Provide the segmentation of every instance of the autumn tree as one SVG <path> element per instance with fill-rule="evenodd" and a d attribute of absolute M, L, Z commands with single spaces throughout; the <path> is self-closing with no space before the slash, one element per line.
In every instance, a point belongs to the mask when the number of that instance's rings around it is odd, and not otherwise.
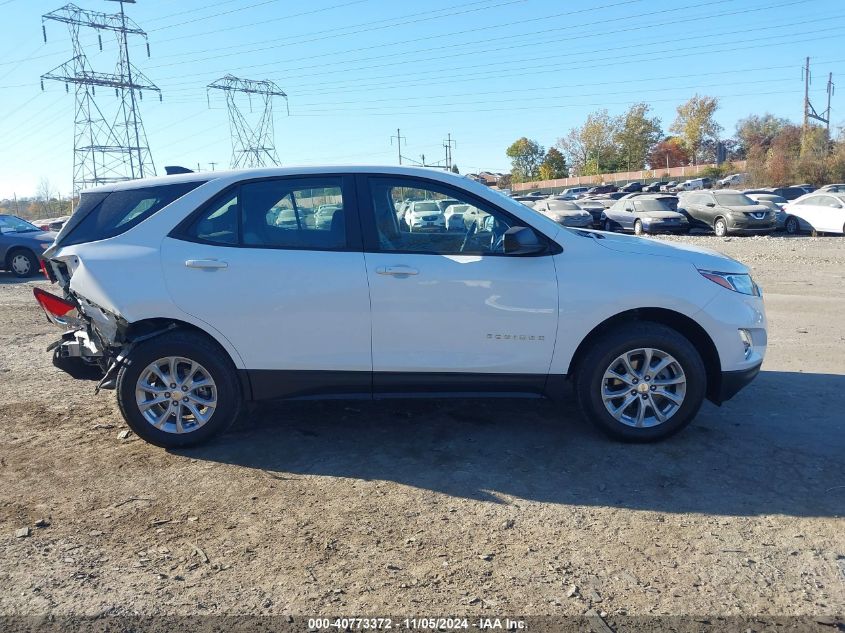
<path fill-rule="evenodd" d="M 566 136 L 559 138 L 556 144 L 574 170 L 582 174 L 592 171 L 599 174 L 603 171 L 612 171 L 618 164 L 619 151 L 615 142 L 615 138 L 621 126 L 621 119 L 617 117 L 611 117 L 605 108 L 589 114 L 583 126 L 571 129 Z"/>
<path fill-rule="evenodd" d="M 644 168 L 649 151 L 660 139 L 662 135 L 661 123 L 659 118 L 650 116 L 651 107 L 644 103 L 639 103 L 631 106 L 627 112 L 620 118 L 614 139 L 615 143 L 618 148 L 619 157 L 624 163 L 628 170 L 639 170 Z"/>
<path fill-rule="evenodd" d="M 548 150 L 539 168 L 539 175 L 541 180 L 550 180 L 568 177 L 568 173 L 565 156 L 555 147 L 548 148 Z"/>
<path fill-rule="evenodd" d="M 539 170 L 545 156 L 545 151 L 543 147 L 535 141 L 525 137 L 521 137 L 509 146 L 506 151 L 506 155 L 511 159 L 512 167 L 512 177 L 514 182 L 520 182 L 534 180 L 539 177 Z"/>
<path fill-rule="evenodd" d="M 678 137 L 670 136 L 659 142 L 651 148 L 647 156 L 646 160 L 649 167 L 654 170 L 668 168 L 683 166 L 689 164 L 690 160 L 689 154 L 681 141 Z"/>
<path fill-rule="evenodd" d="M 669 130 L 679 135 L 687 150 L 692 158 L 693 164 L 697 164 L 699 151 L 703 140 L 717 138 L 722 128 L 715 120 L 715 113 L 718 108 L 718 99 L 714 97 L 702 96 L 696 94 L 684 104 L 678 106 L 676 119 Z"/>

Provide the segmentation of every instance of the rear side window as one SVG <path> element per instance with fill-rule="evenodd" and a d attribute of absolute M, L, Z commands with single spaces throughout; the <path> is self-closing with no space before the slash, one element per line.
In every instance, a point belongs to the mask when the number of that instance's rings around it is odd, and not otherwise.
<path fill-rule="evenodd" d="M 197 181 L 102 193 L 85 194 L 95 196 L 94 199 L 85 200 L 69 222 L 70 226 L 64 236 L 59 236 L 58 243 L 65 245 L 77 244 L 110 238 L 122 234 L 147 219 L 166 206 L 205 182 Z M 97 203 L 96 197 L 102 197 Z"/>

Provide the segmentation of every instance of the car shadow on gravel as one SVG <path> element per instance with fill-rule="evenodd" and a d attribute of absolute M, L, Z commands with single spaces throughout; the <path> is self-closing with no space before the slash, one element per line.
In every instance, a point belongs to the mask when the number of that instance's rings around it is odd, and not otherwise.
<path fill-rule="evenodd" d="M 546 503 L 614 507 L 661 512 L 736 515 L 780 514 L 798 516 L 839 516 L 845 514 L 845 375 L 763 372 L 753 384 L 721 408 L 706 403 L 693 425 L 663 443 L 642 445 L 613 442 L 583 423 L 573 403 L 538 400 L 417 400 L 290 402 L 261 406 L 231 432 L 210 445 L 175 452 L 186 457 L 243 466 L 281 475 L 310 475 L 389 481 L 459 497 L 505 504 L 520 499 Z"/>
<path fill-rule="evenodd" d="M 45 281 L 45 277 L 43 275 L 33 276 L 25 278 L 20 278 L 9 272 L 0 271 L 0 285 L 13 285 L 24 284 L 35 281 Z"/>

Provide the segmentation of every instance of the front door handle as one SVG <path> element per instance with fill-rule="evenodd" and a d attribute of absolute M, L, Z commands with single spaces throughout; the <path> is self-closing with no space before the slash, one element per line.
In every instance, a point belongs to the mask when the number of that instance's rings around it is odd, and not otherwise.
<path fill-rule="evenodd" d="M 224 269 L 228 267 L 227 262 L 213 259 L 193 259 L 185 261 L 185 266 L 189 268 L 202 269 Z"/>
<path fill-rule="evenodd" d="M 402 277 L 419 274 L 419 270 L 406 266 L 383 266 L 377 268 L 376 271 L 378 274 Z"/>

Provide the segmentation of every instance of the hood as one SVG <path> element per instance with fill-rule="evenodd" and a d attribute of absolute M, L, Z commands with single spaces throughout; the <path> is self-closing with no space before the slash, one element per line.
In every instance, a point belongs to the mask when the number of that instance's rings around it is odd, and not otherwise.
<path fill-rule="evenodd" d="M 763 212 L 771 210 L 769 207 L 761 203 L 759 203 L 752 206 L 748 205 L 733 206 L 727 205 L 720 205 L 723 207 L 728 209 L 733 212 L 742 213 L 752 213 Z"/>
<path fill-rule="evenodd" d="M 684 219 L 687 217 L 682 214 L 677 212 L 671 211 L 642 211 L 637 213 L 641 217 L 650 217 L 660 219 Z"/>
<path fill-rule="evenodd" d="M 652 239 L 629 236 L 613 233 L 600 233 L 604 239 L 597 239 L 596 242 L 605 248 L 622 253 L 668 257 L 687 261 L 699 269 L 730 273 L 748 273 L 747 267 L 741 263 L 718 252 L 703 248 L 682 244 L 677 244 L 658 241 Z"/>
<path fill-rule="evenodd" d="M 42 243 L 47 242 L 53 242 L 57 234 L 56 232 L 40 230 L 36 232 L 36 231 L 21 233 L 5 233 L 4 236 L 8 238 L 13 238 L 17 241 L 30 241 Z"/>

